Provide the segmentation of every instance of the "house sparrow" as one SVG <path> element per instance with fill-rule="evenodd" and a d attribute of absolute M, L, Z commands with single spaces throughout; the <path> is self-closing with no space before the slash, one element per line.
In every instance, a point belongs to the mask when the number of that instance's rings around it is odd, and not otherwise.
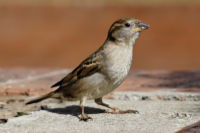
<path fill-rule="evenodd" d="M 53 98 L 65 100 L 70 101 L 80 100 L 80 105 L 82 113 L 81 114 L 81 120 L 87 121 L 90 117 L 84 113 L 84 107 L 86 100 L 90 99 L 94 99 L 94 101 L 98 104 L 106 107 L 112 109 L 112 113 L 137 113 L 137 110 L 121 110 L 115 107 L 110 106 L 102 101 L 102 97 L 109 93 L 118 87 L 124 80 L 127 76 L 131 66 L 132 60 L 132 52 L 135 42 L 139 36 L 141 31 L 149 28 L 149 25 L 143 23 L 139 20 L 134 18 L 123 18 L 114 22 L 111 26 L 109 30 L 107 38 L 104 43 L 97 51 L 92 54 L 87 58 L 76 68 L 70 73 L 58 82 L 51 87 L 58 87 L 58 89 L 31 101 L 30 101 L 25 104 L 30 104 L 34 103 L 39 102 L 47 98 Z"/>

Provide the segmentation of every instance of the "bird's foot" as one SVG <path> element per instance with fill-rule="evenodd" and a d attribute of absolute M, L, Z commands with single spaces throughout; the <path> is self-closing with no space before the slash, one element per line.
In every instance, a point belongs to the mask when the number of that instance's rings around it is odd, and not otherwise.
<path fill-rule="evenodd" d="M 113 108 L 112 110 L 114 111 L 104 111 L 107 113 L 115 114 L 119 114 L 132 113 L 136 114 L 140 113 L 136 110 L 121 110 L 117 108 Z"/>
<path fill-rule="evenodd" d="M 88 121 L 90 118 L 92 121 L 92 117 L 89 116 L 85 114 L 82 114 L 80 120 L 83 121 Z"/>

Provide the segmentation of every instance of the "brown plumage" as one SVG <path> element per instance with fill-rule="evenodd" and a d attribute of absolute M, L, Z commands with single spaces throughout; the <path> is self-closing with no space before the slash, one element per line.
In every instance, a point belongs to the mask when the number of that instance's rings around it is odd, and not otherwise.
<path fill-rule="evenodd" d="M 94 54 L 90 56 L 85 60 L 75 69 L 65 77 L 61 80 L 53 85 L 52 86 L 52 87 L 61 86 L 61 87 L 66 86 L 72 83 L 73 83 L 78 80 L 87 76 L 89 76 L 98 71 L 100 71 L 101 65 L 102 56 L 97 53 Z"/>
<path fill-rule="evenodd" d="M 110 28 L 108 34 L 107 38 L 103 45 L 95 52 L 87 58 L 76 68 L 70 73 L 62 79 L 53 85 L 51 87 L 59 87 L 55 91 L 30 101 L 26 103 L 29 104 L 35 103 L 43 100 L 47 98 L 59 98 L 65 100 L 71 101 L 80 100 L 80 105 L 82 110 L 81 119 L 83 120 L 87 120 L 91 118 L 84 113 L 84 104 L 87 99 L 94 99 L 96 103 L 112 109 L 114 111 L 111 113 L 134 113 L 138 112 L 134 110 L 129 110 L 123 111 L 114 107 L 112 107 L 102 101 L 102 97 L 110 92 L 119 86 L 123 82 L 127 75 L 130 69 L 132 60 L 132 50 L 136 40 L 142 30 L 146 29 L 150 26 L 141 22 L 140 20 L 132 18 L 122 18 L 113 23 Z"/>

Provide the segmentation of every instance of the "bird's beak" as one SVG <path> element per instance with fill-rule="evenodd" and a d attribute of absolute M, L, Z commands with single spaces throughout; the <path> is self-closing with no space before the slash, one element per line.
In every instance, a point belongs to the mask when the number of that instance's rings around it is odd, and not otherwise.
<path fill-rule="evenodd" d="M 137 24 L 134 28 L 135 31 L 139 32 L 149 28 L 150 26 L 147 24 L 140 22 L 142 23 Z"/>

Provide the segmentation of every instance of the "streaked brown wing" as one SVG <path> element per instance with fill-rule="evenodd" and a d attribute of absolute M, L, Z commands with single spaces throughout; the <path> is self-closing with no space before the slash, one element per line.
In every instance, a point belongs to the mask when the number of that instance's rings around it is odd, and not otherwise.
<path fill-rule="evenodd" d="M 102 56 L 98 55 L 96 53 L 92 56 L 91 56 L 85 60 L 75 69 L 61 80 L 50 87 L 54 87 L 58 86 L 60 87 L 67 86 L 77 81 L 82 78 L 89 76 L 99 71 L 100 71 L 101 65 L 100 66 L 101 57 Z"/>

